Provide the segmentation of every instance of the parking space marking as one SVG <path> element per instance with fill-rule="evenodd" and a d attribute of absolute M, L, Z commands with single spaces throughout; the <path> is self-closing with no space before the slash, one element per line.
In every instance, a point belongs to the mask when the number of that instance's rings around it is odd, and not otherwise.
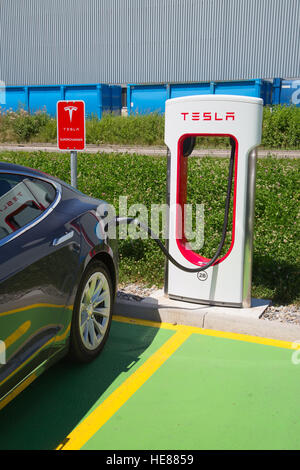
<path fill-rule="evenodd" d="M 198 334 L 265 345 L 288 349 L 293 349 L 295 345 L 291 342 L 243 334 L 206 329 L 198 327 L 183 325 L 177 325 L 119 316 L 114 316 L 113 320 L 119 322 L 166 329 L 172 330 L 176 333 L 155 353 L 134 373 L 120 385 L 120 387 L 116 390 L 75 428 L 57 448 L 57 450 L 78 450 L 103 426 L 154 373 L 179 347 L 191 334 Z"/>
<path fill-rule="evenodd" d="M 196 334 L 192 334 L 169 359 L 132 397 L 82 448 L 82 450 L 104 450 L 108 451 L 138 449 L 184 450 L 219 449 L 233 449 L 300 448 L 297 439 L 300 432 L 299 409 L 295 392 L 299 387 L 300 378 L 297 367 L 292 363 L 292 350 Z"/>
<path fill-rule="evenodd" d="M 179 326 L 182 326 L 180 325 L 161 322 L 157 322 L 146 320 L 120 316 L 118 315 L 114 315 L 112 319 L 117 322 L 124 323 L 134 324 L 151 327 L 160 328 L 177 331 Z"/>
<path fill-rule="evenodd" d="M 199 334 L 203 335 L 248 342 L 265 345 L 273 346 L 281 348 L 289 349 L 300 349 L 300 344 L 296 347 L 294 342 L 287 341 L 283 340 L 279 340 L 263 337 L 237 333 L 221 331 L 220 330 L 206 329 L 199 327 L 184 325 L 175 325 L 166 323 L 162 323 L 145 320 L 142 320 L 134 318 L 118 316 L 114 316 L 113 318 L 115 321 L 140 325 L 174 330 L 177 331 L 185 331 L 191 333 Z"/>
<path fill-rule="evenodd" d="M 157 351 L 141 366 L 118 387 L 112 394 L 78 425 L 57 448 L 57 450 L 78 450 L 120 409 L 123 404 L 127 402 L 130 398 L 167 360 L 186 340 L 190 336 L 190 332 L 183 330 L 179 330 L 166 341 L 161 348 Z"/>
<path fill-rule="evenodd" d="M 207 336 L 248 342 L 288 349 L 296 349 L 294 343 L 287 341 L 277 340 L 244 334 L 235 333 L 204 329 L 200 327 L 157 322 L 120 316 L 113 316 L 113 322 L 122 323 L 152 327 L 159 329 L 171 330 L 173 333 L 172 337 L 138 369 L 127 379 L 92 412 L 70 432 L 67 438 L 58 447 L 58 449 L 79 449 L 104 425 L 155 372 L 178 348 L 191 334 L 199 334 Z M 17 387 L 7 396 L 1 401 L 0 410 L 6 405 L 30 384 L 37 376 L 34 374 Z M 20 333 L 28 326 L 26 321 L 18 333 Z M 15 337 L 8 337 L 10 343 Z"/>

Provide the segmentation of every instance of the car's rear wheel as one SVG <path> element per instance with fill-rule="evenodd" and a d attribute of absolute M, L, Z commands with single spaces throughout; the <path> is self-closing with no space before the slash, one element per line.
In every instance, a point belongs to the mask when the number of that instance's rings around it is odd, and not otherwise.
<path fill-rule="evenodd" d="M 104 263 L 100 261 L 95 261 L 90 264 L 84 274 L 78 289 L 74 307 L 70 338 L 70 357 L 75 360 L 82 362 L 88 362 L 94 359 L 101 351 L 107 339 L 111 325 L 113 301 L 113 287 L 110 274 Z"/>

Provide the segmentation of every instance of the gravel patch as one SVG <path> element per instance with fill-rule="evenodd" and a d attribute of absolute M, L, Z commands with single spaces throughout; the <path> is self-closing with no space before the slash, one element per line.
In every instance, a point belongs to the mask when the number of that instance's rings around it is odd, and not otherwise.
<path fill-rule="evenodd" d="M 140 284 L 133 283 L 135 284 L 121 285 L 119 286 L 119 290 L 117 294 L 118 297 L 123 299 L 128 300 L 142 301 L 145 297 L 149 297 L 152 293 L 158 289 L 157 286 L 153 286 L 150 288 L 148 288 Z"/>
<path fill-rule="evenodd" d="M 282 323 L 291 323 L 295 324 L 300 325 L 300 305 L 291 305 L 285 306 L 272 306 L 268 307 L 260 319 L 273 321 L 276 320 Z"/>
<path fill-rule="evenodd" d="M 286 306 L 271 306 L 267 308 L 261 317 L 262 320 L 277 321 L 284 323 L 295 324 L 300 325 L 300 305 L 291 304 Z M 117 294 L 118 297 L 127 300 L 141 301 L 145 298 L 151 296 L 153 292 L 159 288 L 157 286 L 153 286 L 149 288 L 137 283 L 132 284 L 124 285 L 120 285 L 120 288 Z"/>

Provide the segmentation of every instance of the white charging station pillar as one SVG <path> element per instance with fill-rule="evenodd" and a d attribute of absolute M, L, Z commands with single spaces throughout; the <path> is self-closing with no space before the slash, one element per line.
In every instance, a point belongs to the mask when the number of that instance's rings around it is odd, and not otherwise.
<path fill-rule="evenodd" d="M 232 195 L 232 227 L 227 227 L 231 234 L 231 242 L 229 250 L 217 259 L 213 265 L 200 273 L 193 273 L 182 271 L 168 260 L 166 268 L 165 292 L 170 298 L 206 304 L 242 307 L 251 307 L 252 248 L 256 167 L 256 148 L 261 141 L 263 101 L 259 98 L 225 95 L 201 95 L 166 100 L 165 123 L 165 142 L 169 149 L 168 168 L 168 203 L 170 207 L 168 223 L 168 249 L 172 257 L 179 263 L 188 268 L 196 268 L 206 265 L 209 260 L 191 250 L 185 238 L 184 229 L 181 225 L 186 195 L 187 176 L 186 171 L 186 161 L 187 157 L 183 156 L 183 140 L 189 137 L 204 136 L 230 137 L 235 143 L 234 176 Z"/>

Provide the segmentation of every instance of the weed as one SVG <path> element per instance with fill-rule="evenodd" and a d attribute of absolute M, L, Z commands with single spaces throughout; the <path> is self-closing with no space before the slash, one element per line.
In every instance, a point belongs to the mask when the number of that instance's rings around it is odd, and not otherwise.
<path fill-rule="evenodd" d="M 86 144 L 112 144 L 149 146 L 153 145 L 164 146 L 164 116 L 156 113 L 146 115 L 131 115 L 126 117 L 109 114 L 104 114 L 101 120 L 94 116 L 90 116 L 86 122 Z M 0 142 L 56 142 L 56 120 L 43 112 L 36 113 L 31 115 L 21 109 L 17 112 L 0 112 Z M 263 121 L 262 147 L 269 149 L 300 149 L 300 108 L 295 106 L 283 106 L 279 105 L 271 108 L 264 106 Z M 203 138 L 197 144 L 197 148 L 228 148 L 228 143 L 221 139 L 209 139 Z"/>

